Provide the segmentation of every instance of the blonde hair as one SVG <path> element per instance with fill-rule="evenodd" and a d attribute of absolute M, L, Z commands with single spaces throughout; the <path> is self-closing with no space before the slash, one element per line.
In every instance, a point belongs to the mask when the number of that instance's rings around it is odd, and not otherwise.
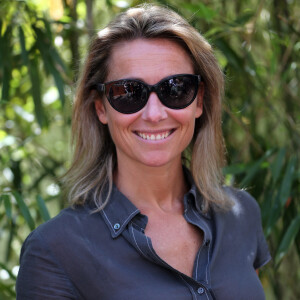
<path fill-rule="evenodd" d="M 223 94 L 223 74 L 219 67 L 210 44 L 185 20 L 172 10 L 163 7 L 150 5 L 144 5 L 139 7 L 130 9 L 120 14 L 104 29 L 96 36 L 91 45 L 78 87 L 74 106 L 73 115 L 72 131 L 75 148 L 72 164 L 64 179 L 64 183 L 70 203 L 74 205 L 83 204 L 88 197 L 94 201 L 99 211 L 105 206 L 109 198 L 113 182 L 113 171 L 116 164 L 116 151 L 107 126 L 100 123 L 95 112 L 94 103 L 97 96 L 93 88 L 96 83 L 105 82 L 109 68 L 109 59 L 113 49 L 120 41 L 128 41 L 140 38 L 149 39 L 162 38 L 171 40 L 184 48 L 192 59 L 195 74 L 200 74 L 203 79 L 205 90 L 203 102 L 203 115 L 196 120 L 194 135 L 190 147 L 191 154 L 190 169 L 196 185 L 203 196 L 205 211 L 212 204 L 224 209 L 230 206 L 230 200 L 222 187 L 222 168 L 225 163 L 225 153 L 221 125 L 221 101 Z"/>

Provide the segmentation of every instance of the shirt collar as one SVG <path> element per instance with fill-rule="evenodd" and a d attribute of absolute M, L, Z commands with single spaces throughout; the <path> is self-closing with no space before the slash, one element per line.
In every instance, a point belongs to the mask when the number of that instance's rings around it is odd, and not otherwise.
<path fill-rule="evenodd" d="M 123 231 L 127 225 L 136 215 L 140 214 L 140 212 L 136 207 L 126 196 L 121 193 L 115 185 L 114 185 L 111 193 L 110 198 L 106 206 L 101 211 L 104 220 L 110 231 L 112 237 L 115 238 L 119 236 Z M 184 204 L 185 208 L 192 206 L 194 206 L 201 216 L 210 219 L 211 215 L 210 211 L 206 212 L 203 211 L 203 198 L 201 194 L 197 188 L 190 172 L 186 167 L 183 167 L 186 180 L 191 188 L 184 196 Z"/>
<path fill-rule="evenodd" d="M 141 212 L 119 191 L 114 184 L 113 187 L 110 198 L 107 205 L 101 211 L 103 218 L 111 233 L 111 236 L 114 238 L 118 237 L 121 234 L 133 217 Z"/>
<path fill-rule="evenodd" d="M 206 212 L 204 212 L 204 202 L 202 194 L 199 191 L 189 170 L 184 166 L 183 168 L 184 170 L 185 177 L 190 187 L 191 187 L 189 191 L 185 194 L 184 198 L 184 202 L 185 208 L 189 207 L 191 205 L 195 207 L 199 214 L 206 218 L 210 219 L 211 218 L 211 214 L 210 209 Z"/>

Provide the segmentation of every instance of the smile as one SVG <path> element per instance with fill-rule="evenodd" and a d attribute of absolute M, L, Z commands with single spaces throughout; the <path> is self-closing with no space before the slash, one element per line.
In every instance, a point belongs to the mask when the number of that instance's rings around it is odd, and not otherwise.
<path fill-rule="evenodd" d="M 138 132 L 137 130 L 136 134 L 140 137 L 145 140 L 153 140 L 153 141 L 166 139 L 166 138 L 172 134 L 174 130 L 170 130 L 168 131 L 157 133 L 150 133 Z"/>

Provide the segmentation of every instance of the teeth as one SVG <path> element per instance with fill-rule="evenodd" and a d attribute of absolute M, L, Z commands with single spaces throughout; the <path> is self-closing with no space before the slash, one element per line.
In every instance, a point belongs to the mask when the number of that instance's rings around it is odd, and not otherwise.
<path fill-rule="evenodd" d="M 171 133 L 171 131 L 168 131 L 168 132 L 157 134 L 158 135 L 152 134 L 147 134 L 139 132 L 136 133 L 142 138 L 146 140 L 161 140 L 167 138 Z"/>

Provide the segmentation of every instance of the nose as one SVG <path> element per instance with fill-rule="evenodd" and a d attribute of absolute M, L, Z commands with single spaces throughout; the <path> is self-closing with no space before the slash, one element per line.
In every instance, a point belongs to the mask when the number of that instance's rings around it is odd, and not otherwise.
<path fill-rule="evenodd" d="M 143 110 L 142 118 L 144 120 L 156 123 L 161 121 L 167 118 L 167 115 L 166 108 L 160 101 L 156 93 L 152 92 L 150 95 L 146 105 Z"/>

